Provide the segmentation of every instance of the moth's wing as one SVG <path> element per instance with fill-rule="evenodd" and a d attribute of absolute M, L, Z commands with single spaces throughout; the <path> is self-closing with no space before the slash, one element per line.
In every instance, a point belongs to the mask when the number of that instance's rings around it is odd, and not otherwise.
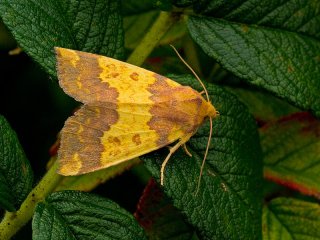
<path fill-rule="evenodd" d="M 73 97 L 77 100 L 84 103 L 99 102 L 124 102 L 145 103 L 152 94 L 152 85 L 157 85 L 157 90 L 180 86 L 181 85 L 167 78 L 142 68 L 110 58 L 89 53 L 56 47 L 57 67 L 58 76 L 60 85 L 67 94 Z"/>
<path fill-rule="evenodd" d="M 160 148 L 174 141 L 182 138 L 185 134 L 179 125 L 173 125 L 171 121 L 165 118 L 159 119 L 164 129 L 159 128 L 152 128 L 152 120 L 153 116 L 149 113 L 149 104 L 139 105 L 126 104 L 118 105 L 102 103 L 95 103 L 95 104 L 82 106 L 75 114 L 67 120 L 61 134 L 61 145 L 58 153 L 59 167 L 58 172 L 63 175 L 77 175 L 109 167 Z M 170 132 L 168 133 L 168 127 L 170 127 Z"/>
<path fill-rule="evenodd" d="M 114 59 L 68 49 L 56 48 L 59 83 L 66 93 L 85 104 L 75 115 L 67 120 L 61 134 L 61 144 L 58 155 L 60 166 L 59 172 L 64 175 L 76 175 L 108 167 L 149 152 L 162 147 L 178 139 L 186 140 L 202 121 L 198 113 L 204 101 L 199 93 L 189 87 L 185 87 L 165 77 L 149 71 Z"/>

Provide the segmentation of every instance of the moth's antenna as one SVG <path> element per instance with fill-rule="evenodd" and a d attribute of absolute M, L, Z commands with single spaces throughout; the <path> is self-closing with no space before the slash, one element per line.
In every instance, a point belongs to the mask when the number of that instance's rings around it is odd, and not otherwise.
<path fill-rule="evenodd" d="M 209 96 L 207 90 L 205 86 L 201 80 L 195 72 L 189 65 L 181 56 L 174 46 L 172 45 L 170 45 L 173 49 L 182 62 L 184 63 L 193 74 L 200 83 L 203 88 L 205 92 L 208 103 L 210 101 Z"/>
<path fill-rule="evenodd" d="M 210 127 L 209 135 L 207 144 L 205 153 L 202 163 L 200 170 L 200 174 L 198 180 L 197 189 L 195 195 L 197 195 L 200 187 L 201 179 L 203 172 L 204 167 L 206 158 L 207 158 L 208 153 L 211 141 L 211 140 L 213 129 L 212 117 L 209 117 Z"/>
<path fill-rule="evenodd" d="M 195 194 L 196 196 L 198 192 L 200 187 L 201 179 L 203 172 L 203 170 L 208 153 L 210 145 L 212 134 L 213 128 L 212 117 L 209 117 L 210 123 L 210 127 L 209 136 L 205 152 L 203 160 L 201 165 L 199 178 L 198 180 L 197 189 Z M 204 90 L 206 95 L 207 101 L 210 102 L 209 95 L 205 86 L 201 80 L 195 72 L 181 56 L 174 46 L 172 45 L 170 45 L 173 49 L 182 62 L 186 65 L 196 78 L 200 83 Z"/>

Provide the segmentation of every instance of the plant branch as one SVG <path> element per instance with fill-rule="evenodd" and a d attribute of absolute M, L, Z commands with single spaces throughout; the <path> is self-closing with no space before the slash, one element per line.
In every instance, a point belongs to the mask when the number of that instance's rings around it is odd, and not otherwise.
<path fill-rule="evenodd" d="M 173 24 L 175 22 L 179 19 L 177 13 L 163 12 L 161 12 L 156 20 L 153 25 L 143 38 L 140 43 L 131 54 L 126 62 L 139 66 L 143 65 L 142 64 L 152 51 L 157 45 L 160 40 Z"/>
<path fill-rule="evenodd" d="M 63 177 L 56 173 L 58 163 L 56 161 L 53 166 L 49 170 L 39 183 L 29 194 L 17 212 L 6 212 L 0 224 L 0 239 L 4 240 L 9 239 L 22 227 L 32 218 L 36 204 L 44 199 L 59 183 Z"/>
<path fill-rule="evenodd" d="M 140 163 L 140 159 L 136 158 L 131 160 L 107 169 L 79 176 L 69 177 L 63 177 L 56 173 L 58 163 L 56 161 L 39 183 L 29 194 L 17 212 L 6 212 L 4 217 L 0 225 L 0 239 L 3 240 L 9 239 L 33 217 L 36 204 L 44 200 L 47 195 L 54 191 L 71 190 L 90 191 L 100 184 L 117 175 L 136 164 Z"/>
<path fill-rule="evenodd" d="M 185 38 L 185 40 L 183 46 L 185 55 L 185 59 L 192 68 L 199 76 L 200 78 L 203 77 L 203 72 L 202 74 L 199 58 L 197 52 L 197 50 L 194 43 L 189 35 L 188 34 Z"/>
<path fill-rule="evenodd" d="M 114 166 L 108 167 L 108 168 L 93 172 L 78 176 L 69 176 L 64 178 L 54 190 L 54 191 L 71 190 L 85 191 L 87 192 L 91 191 L 99 185 L 116 176 L 133 167 L 141 162 L 138 157 L 133 159 L 129 160 Z"/>

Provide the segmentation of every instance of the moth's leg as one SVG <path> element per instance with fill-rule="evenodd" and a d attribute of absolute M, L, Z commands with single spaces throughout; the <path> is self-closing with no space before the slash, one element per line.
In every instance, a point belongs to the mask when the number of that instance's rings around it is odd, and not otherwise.
<path fill-rule="evenodd" d="M 183 144 L 183 146 L 184 150 L 189 157 L 192 157 L 192 155 L 189 151 L 186 145 L 187 144 Z"/>
<path fill-rule="evenodd" d="M 201 95 L 205 94 L 205 91 L 204 90 L 200 92 L 200 96 Z"/>
<path fill-rule="evenodd" d="M 175 145 L 171 148 L 170 147 L 169 153 L 166 158 L 163 162 L 161 166 L 160 177 L 160 181 L 161 185 L 163 185 L 164 179 L 164 173 L 165 167 L 171 156 L 174 152 L 178 150 L 180 146 L 184 145 L 190 138 L 192 135 L 193 134 L 185 136 L 183 139 L 182 139 Z"/>
<path fill-rule="evenodd" d="M 180 140 L 178 143 L 171 148 L 170 147 L 169 153 L 163 162 L 161 166 L 160 176 L 161 175 L 160 181 L 162 186 L 163 186 L 164 177 L 164 173 L 165 167 L 171 156 L 175 151 L 179 149 L 180 146 L 184 144 L 185 143 Z"/>

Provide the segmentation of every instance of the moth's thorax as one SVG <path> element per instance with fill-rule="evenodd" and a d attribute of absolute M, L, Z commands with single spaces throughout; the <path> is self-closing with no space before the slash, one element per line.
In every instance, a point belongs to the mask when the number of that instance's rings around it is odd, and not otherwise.
<path fill-rule="evenodd" d="M 216 109 L 215 108 L 211 103 L 209 100 L 209 102 L 205 100 L 203 96 L 200 93 L 189 87 L 186 87 L 187 91 L 186 92 L 186 100 L 185 98 L 186 104 L 193 103 L 192 109 L 189 109 L 200 118 L 211 117 L 216 117 L 217 113 Z"/>
<path fill-rule="evenodd" d="M 157 114 L 167 119 L 171 119 L 172 123 L 177 123 L 178 125 L 183 127 L 186 132 L 191 132 L 196 130 L 203 122 L 206 117 L 212 117 L 216 115 L 216 111 L 212 104 L 208 102 L 204 99 L 200 93 L 189 87 L 185 86 L 174 87 L 172 90 L 165 90 L 166 93 L 163 92 L 161 93 L 162 99 L 156 102 L 153 108 L 157 109 Z"/>

